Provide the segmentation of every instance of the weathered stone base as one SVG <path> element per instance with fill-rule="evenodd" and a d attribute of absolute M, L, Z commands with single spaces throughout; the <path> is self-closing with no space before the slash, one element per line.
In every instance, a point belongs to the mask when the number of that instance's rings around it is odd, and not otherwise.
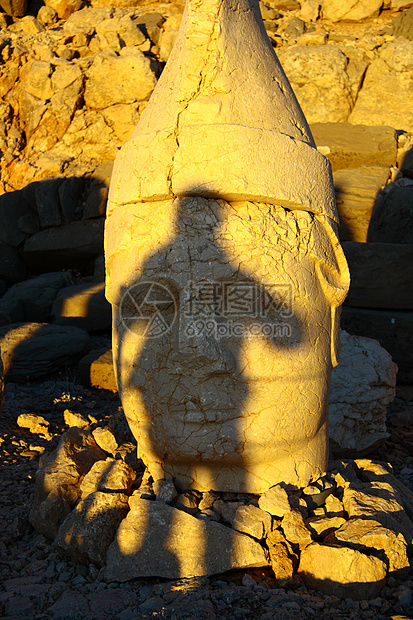
<path fill-rule="evenodd" d="M 121 447 L 112 459 L 97 447 L 90 432 L 86 430 L 65 433 L 57 450 L 43 459 L 36 478 L 35 502 L 31 521 L 38 531 L 48 531 L 44 519 L 54 521 L 49 533 L 62 556 L 71 560 L 101 566 L 105 580 L 122 582 L 141 577 L 185 578 L 223 573 L 229 570 L 269 566 L 281 585 L 298 576 L 307 586 L 332 594 L 359 599 L 377 596 L 388 574 L 404 572 L 409 566 L 407 551 L 413 541 L 413 493 L 392 475 L 390 465 L 365 459 L 332 462 L 326 475 L 303 490 L 279 483 L 262 495 L 209 491 L 203 493 L 193 490 L 178 494 L 172 480 L 153 480 L 146 473 L 134 472 L 123 460 Z M 45 498 L 45 489 L 53 490 Z"/>

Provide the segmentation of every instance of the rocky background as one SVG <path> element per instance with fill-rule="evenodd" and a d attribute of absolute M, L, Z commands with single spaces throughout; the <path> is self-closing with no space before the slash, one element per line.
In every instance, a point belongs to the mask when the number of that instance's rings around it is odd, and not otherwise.
<path fill-rule="evenodd" d="M 407 618 L 412 611 L 413 576 L 405 561 L 412 539 L 408 524 L 385 586 L 378 590 L 320 593 L 296 576 L 297 558 L 312 540 L 319 542 L 341 527 L 351 513 L 350 491 L 370 481 L 365 460 L 351 467 L 337 461 L 328 476 L 334 492 L 328 509 L 275 514 L 262 509 L 273 521 L 295 513 L 274 530 L 256 516 L 253 526 L 282 533 L 285 556 L 284 576 L 272 568 L 232 571 L 216 577 L 180 581 L 140 580 L 120 585 L 105 578 L 97 557 L 80 557 L 84 550 L 66 550 L 50 542 L 86 487 L 92 464 L 124 460 L 136 473 L 121 475 L 122 494 L 156 497 L 134 456 L 134 443 L 124 421 L 111 366 L 110 308 L 104 298 L 103 226 L 112 166 L 118 149 L 130 137 L 167 60 L 180 22 L 184 2 L 49 0 L 45 1 L 0 0 L 0 237 L 0 347 L 6 382 L 6 401 L 0 421 L 1 487 L 2 497 L 0 555 L 0 613 L 11 618 L 251 618 Z M 408 490 L 392 499 L 407 511 L 412 504 L 408 491 L 413 489 L 413 370 L 413 3 L 406 0 L 270 0 L 260 5 L 267 32 L 311 126 L 318 148 L 332 163 L 341 224 L 340 235 L 351 271 L 352 285 L 342 314 L 343 350 L 330 398 L 331 438 L 335 457 L 368 457 L 391 462 L 396 476 L 391 485 L 403 482 Z M 72 494 L 46 498 L 34 493 L 34 475 L 43 452 L 43 470 L 60 441 L 66 452 L 65 468 L 72 472 L 71 453 L 94 446 L 83 470 L 76 460 L 77 482 L 86 486 Z M 261 510 L 255 498 L 180 497 L 165 499 L 181 510 L 231 526 L 238 511 Z M 376 532 L 382 561 L 389 563 L 384 540 L 392 540 L 388 531 Z M 343 556 L 323 559 L 347 572 Z M 345 504 L 338 475 L 351 487 Z M 101 489 L 101 477 L 94 475 L 91 489 Z M 346 549 L 351 547 L 351 532 L 344 533 Z M 395 401 L 396 367 L 384 349 L 389 351 L 398 369 Z"/>

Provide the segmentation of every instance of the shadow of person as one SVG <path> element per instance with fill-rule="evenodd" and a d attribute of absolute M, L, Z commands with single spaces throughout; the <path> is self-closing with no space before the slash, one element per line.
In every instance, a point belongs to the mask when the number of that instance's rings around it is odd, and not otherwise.
<path fill-rule="evenodd" d="M 154 479 L 173 477 L 181 490 L 189 489 L 260 493 L 281 480 L 300 487 L 323 474 L 327 458 L 327 398 L 332 361 L 332 334 L 338 329 L 333 309 L 341 303 L 333 291 L 340 287 L 340 268 L 337 264 L 333 234 L 310 213 L 262 203 L 234 203 L 195 196 L 189 194 L 173 201 L 125 206 L 122 235 L 133 241 L 133 253 L 122 255 L 127 273 L 112 272 L 110 287 L 117 284 L 119 305 L 114 307 L 114 354 L 119 388 L 126 416 L 138 443 L 138 451 Z M 229 570 L 233 551 L 230 546 L 220 551 L 227 556 Z M 204 545 L 208 565 L 208 540 Z"/>

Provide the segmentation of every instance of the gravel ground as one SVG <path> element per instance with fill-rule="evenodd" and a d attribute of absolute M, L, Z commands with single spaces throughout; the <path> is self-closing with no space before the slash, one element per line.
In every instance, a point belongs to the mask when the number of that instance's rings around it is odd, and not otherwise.
<path fill-rule="evenodd" d="M 47 381 L 23 384 L 7 383 L 5 406 L 0 418 L 0 486 L 1 494 L 0 517 L 0 617 L 22 619 L 56 618 L 137 620 L 149 618 L 169 619 L 224 620 L 282 620 L 312 618 L 328 619 L 394 618 L 400 620 L 413 617 L 412 595 L 413 571 L 400 578 L 390 577 L 378 598 L 368 601 L 355 601 L 322 594 L 306 588 L 298 578 L 285 589 L 278 586 L 268 568 L 228 573 L 208 578 L 171 581 L 156 579 L 136 580 L 125 584 L 103 583 L 99 569 L 92 565 L 88 567 L 61 560 L 47 539 L 33 530 L 27 519 L 33 495 L 35 473 L 41 453 L 55 448 L 65 427 L 63 413 L 66 408 L 109 424 L 123 441 L 134 441 L 125 423 L 117 394 L 83 388 L 77 381 L 75 370 Z M 390 462 L 397 477 L 413 490 L 413 403 L 396 398 L 390 409 L 388 417 L 389 439 L 369 457 Z M 52 439 L 48 441 L 17 426 L 16 421 L 20 413 L 36 413 L 49 421 Z"/>

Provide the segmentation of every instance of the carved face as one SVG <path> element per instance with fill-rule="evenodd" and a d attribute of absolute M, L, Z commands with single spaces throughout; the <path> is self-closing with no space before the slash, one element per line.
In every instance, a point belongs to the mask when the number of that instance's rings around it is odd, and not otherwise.
<path fill-rule="evenodd" d="M 322 473 L 326 463 L 326 404 L 331 368 L 331 290 L 338 284 L 326 280 L 326 273 L 336 265 L 335 252 L 325 228 L 310 214 L 265 204 L 237 203 L 190 197 L 170 203 L 158 203 L 128 210 L 129 226 L 124 224 L 124 236 L 136 239 L 132 255 L 121 262 L 128 267 L 127 274 L 117 269 L 116 258 L 109 265 L 112 287 L 117 281 L 119 294 L 114 316 L 114 348 L 124 411 L 138 442 L 139 452 L 155 479 L 171 473 L 184 487 L 261 492 L 281 480 L 303 486 Z"/>

